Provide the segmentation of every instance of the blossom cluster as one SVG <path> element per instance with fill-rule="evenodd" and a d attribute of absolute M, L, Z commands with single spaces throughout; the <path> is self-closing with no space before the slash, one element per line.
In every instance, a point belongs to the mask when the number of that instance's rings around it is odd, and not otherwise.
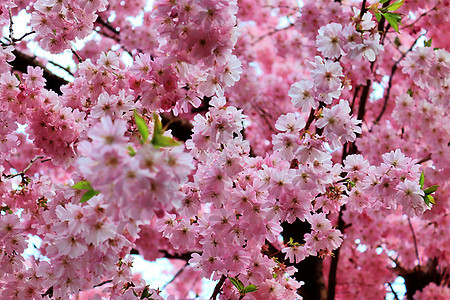
<path fill-rule="evenodd" d="M 0 41 L 0 299 L 163 299 L 186 298 L 202 289 L 200 277 L 218 281 L 212 295 L 224 299 L 301 299 L 310 278 L 299 279 L 303 264 L 318 262 L 314 267 L 325 274 L 329 271 L 328 290 L 336 289 L 335 298 L 386 297 L 386 285 L 402 275 L 406 281 L 418 274 L 433 275 L 439 285 L 432 283 L 414 293 L 415 300 L 447 295 L 448 262 L 450 214 L 448 210 L 449 70 L 448 40 L 438 37 L 429 24 L 440 28 L 447 23 L 450 7 L 447 1 L 374 3 L 359 9 L 356 2 L 272 0 L 157 0 L 149 11 L 146 1 L 94 0 L 14 0 L 0 3 L 0 26 L 6 34 Z M 132 271 L 136 252 L 148 260 L 165 257 L 179 270 L 163 288 L 156 290 Z M 32 58 L 30 39 L 52 53 L 60 53 L 85 37 L 83 49 L 74 51 L 75 69 L 52 63 L 72 79 L 69 83 L 53 74 L 46 60 Z M 31 14 L 31 31 L 22 37 L 16 36 L 15 19 L 22 12 Z M 421 29 L 428 39 L 419 48 Z M 360 282 L 369 275 L 373 279 L 369 285 Z M 292 235 L 290 228 L 301 224 Z"/>
<path fill-rule="evenodd" d="M 43 48 L 53 53 L 58 53 L 64 50 L 72 47 L 71 43 L 77 38 L 82 39 L 90 34 L 94 23 L 97 17 L 97 13 L 105 10 L 108 3 L 108 0 L 100 0 L 84 1 L 80 0 L 74 1 L 60 1 L 38 0 L 33 6 L 33 11 L 30 24 L 37 34 L 39 38 L 38 39 Z"/>

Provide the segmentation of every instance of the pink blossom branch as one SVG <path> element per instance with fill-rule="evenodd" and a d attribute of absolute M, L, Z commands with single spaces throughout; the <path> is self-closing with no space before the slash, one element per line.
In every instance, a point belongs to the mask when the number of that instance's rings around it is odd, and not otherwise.
<path fill-rule="evenodd" d="M 43 159 L 45 157 L 43 156 L 36 156 L 31 160 L 25 169 L 18 173 L 5 175 L 4 173 L 3 176 L 3 177 L 9 179 L 19 176 L 24 177 L 26 172 L 31 168 L 34 163 L 35 162 L 39 159 Z M 48 161 L 48 158 L 47 160 L 44 161 Z"/>

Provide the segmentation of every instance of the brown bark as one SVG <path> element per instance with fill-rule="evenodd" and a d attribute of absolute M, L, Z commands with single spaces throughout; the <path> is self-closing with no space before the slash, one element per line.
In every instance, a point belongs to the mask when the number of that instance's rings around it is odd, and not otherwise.
<path fill-rule="evenodd" d="M 305 300 L 322 300 L 326 299 L 326 292 L 322 268 L 322 259 L 311 256 L 297 264 L 291 264 L 298 270 L 294 276 L 297 281 L 303 281 L 305 284 L 299 289 L 299 293 L 303 298 Z M 282 234 L 285 241 L 289 241 L 291 237 L 295 242 L 304 243 L 303 237 L 305 233 L 311 232 L 311 227 L 309 223 L 298 220 L 291 224 L 285 222 L 282 224 L 283 230 Z"/>
<path fill-rule="evenodd" d="M 24 53 L 17 50 L 13 50 L 13 54 L 15 55 L 15 59 L 11 62 L 9 62 L 13 69 L 20 72 L 25 73 L 27 72 L 27 67 L 30 66 L 35 67 L 39 67 L 43 69 L 43 76 L 46 80 L 46 88 L 51 90 L 61 95 L 62 94 L 60 88 L 61 86 L 70 83 L 62 78 L 54 74 L 50 71 L 34 57 Z"/>

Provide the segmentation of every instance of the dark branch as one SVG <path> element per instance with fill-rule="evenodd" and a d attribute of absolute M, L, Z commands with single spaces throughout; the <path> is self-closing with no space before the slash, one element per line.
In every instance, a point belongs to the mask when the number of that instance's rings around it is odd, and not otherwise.
<path fill-rule="evenodd" d="M 382 117 L 386 110 L 388 101 L 390 96 L 390 92 L 392 87 L 392 83 L 394 75 L 398 67 L 398 65 L 414 47 L 419 39 L 422 35 L 421 34 L 414 42 L 408 50 L 404 53 L 402 55 L 394 64 L 391 69 L 391 73 L 389 77 L 389 81 L 387 89 L 386 88 L 386 93 L 382 109 L 380 113 L 376 119 L 375 123 L 379 123 Z"/>
<path fill-rule="evenodd" d="M 416 237 L 411 221 L 409 217 L 408 216 L 408 221 L 410 229 L 412 233 L 414 243 L 415 253 L 416 257 L 418 261 L 418 267 L 420 271 L 420 260 L 418 250 L 417 240 Z"/>
<path fill-rule="evenodd" d="M 8 179 L 10 179 L 19 176 L 23 177 L 27 171 L 31 168 L 34 163 L 35 162 L 39 159 L 43 159 L 45 157 L 41 156 L 37 156 L 30 160 L 30 161 L 26 168 L 20 172 L 13 174 L 9 174 L 7 175 L 3 174 L 4 177 Z M 46 162 L 48 160 L 47 158 Z"/>
<path fill-rule="evenodd" d="M 161 290 L 164 290 L 166 286 L 173 282 L 184 270 L 184 269 L 189 265 L 187 261 L 186 263 L 183 267 L 179 269 L 175 275 L 174 275 L 172 279 L 162 286 Z"/>
<path fill-rule="evenodd" d="M 339 260 L 340 252 L 341 247 L 340 247 L 333 251 L 333 254 L 330 265 L 330 270 L 329 272 L 328 283 L 327 300 L 334 300 L 335 298 L 336 293 L 337 275 L 338 264 Z M 343 211 L 345 211 L 345 205 L 340 208 L 337 227 L 343 234 L 343 231 L 345 227 L 345 223 L 343 219 Z"/>
<path fill-rule="evenodd" d="M 210 298 L 210 300 L 215 300 L 216 298 L 219 294 L 223 285 L 224 284 L 227 277 L 224 275 L 223 274 L 219 281 L 216 285 L 214 289 L 213 293 Z"/>
<path fill-rule="evenodd" d="M 396 300 L 400 300 L 397 294 L 393 288 L 392 284 L 389 282 L 388 283 L 388 284 L 390 288 L 392 293 L 393 293 L 394 297 Z"/>
<path fill-rule="evenodd" d="M 14 70 L 18 71 L 26 74 L 28 66 L 39 67 L 43 69 L 43 76 L 46 80 L 46 88 L 52 90 L 61 95 L 60 87 L 69 83 L 69 82 L 62 78 L 54 74 L 50 71 L 34 57 L 27 54 L 21 52 L 15 49 L 12 53 L 15 55 L 15 59 L 9 63 Z"/>

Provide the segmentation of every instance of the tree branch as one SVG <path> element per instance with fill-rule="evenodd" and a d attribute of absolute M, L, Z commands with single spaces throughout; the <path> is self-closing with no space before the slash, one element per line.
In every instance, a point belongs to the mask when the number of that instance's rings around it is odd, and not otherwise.
<path fill-rule="evenodd" d="M 392 284 L 389 282 L 388 283 L 388 284 L 393 294 L 395 299 L 398 300 L 400 300 L 397 294 L 393 288 Z"/>
<path fill-rule="evenodd" d="M 417 162 L 416 164 L 421 164 L 427 161 L 431 160 L 431 153 L 428 154 L 428 155 Z"/>
<path fill-rule="evenodd" d="M 418 250 L 417 241 L 415 233 L 410 219 L 408 216 L 408 220 L 409 226 L 411 230 L 413 238 L 415 251 L 415 254 L 418 261 L 418 265 L 419 271 L 421 267 L 420 260 Z"/>
<path fill-rule="evenodd" d="M 184 270 L 184 269 L 190 264 L 186 261 L 185 265 L 177 271 L 177 272 L 173 277 L 172 279 L 162 286 L 161 290 L 164 290 L 166 286 L 173 282 Z"/>
<path fill-rule="evenodd" d="M 392 80 L 397 69 L 399 64 L 413 48 L 416 44 L 419 39 L 422 35 L 420 35 L 414 42 L 408 50 L 404 53 L 402 55 L 394 64 L 391 69 L 391 73 L 389 77 L 389 81 L 387 89 L 386 88 L 386 93 L 382 109 L 375 121 L 374 123 L 379 123 L 382 117 L 385 112 L 390 95 L 390 93 L 392 86 Z"/>
<path fill-rule="evenodd" d="M 340 247 L 333 251 L 333 254 L 330 265 L 330 270 L 329 272 L 328 283 L 327 300 L 334 300 L 335 298 L 336 293 L 337 275 L 338 264 L 339 260 L 340 252 L 341 247 Z M 345 223 L 343 219 L 343 212 L 345 209 L 345 205 L 340 208 L 337 227 L 343 234 L 343 230 L 345 226 Z"/>
<path fill-rule="evenodd" d="M 210 300 L 215 300 L 218 295 L 220 292 L 223 285 L 224 284 L 227 277 L 224 275 L 223 274 L 219 281 L 216 285 L 214 289 L 213 293 L 210 298 Z"/>
<path fill-rule="evenodd" d="M 7 175 L 3 174 L 3 177 L 9 179 L 19 176 L 23 177 L 27 171 L 31 168 L 34 163 L 35 162 L 39 159 L 43 159 L 45 157 L 43 156 L 37 156 L 30 160 L 30 161 L 26 168 L 20 172 L 13 174 L 9 174 Z"/>
<path fill-rule="evenodd" d="M 27 54 L 21 52 L 16 49 L 11 52 L 15 55 L 15 59 L 11 62 L 9 62 L 13 69 L 20 72 L 25 73 L 27 72 L 27 66 L 39 67 L 43 69 L 43 76 L 46 80 L 46 88 L 52 90 L 61 95 L 60 87 L 69 83 L 69 82 L 62 78 L 54 74 L 50 71 L 34 57 Z"/>

